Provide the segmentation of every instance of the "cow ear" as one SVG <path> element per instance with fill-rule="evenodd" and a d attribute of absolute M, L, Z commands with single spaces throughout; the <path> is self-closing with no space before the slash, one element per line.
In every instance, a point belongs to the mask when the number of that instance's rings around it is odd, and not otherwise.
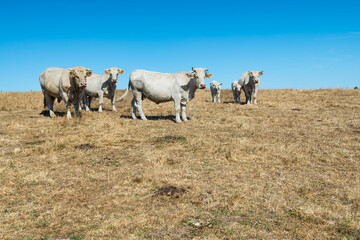
<path fill-rule="evenodd" d="M 69 71 L 69 75 L 72 76 L 74 76 L 75 72 L 74 73 L 74 68 L 68 68 L 67 70 Z"/>
<path fill-rule="evenodd" d="M 120 75 L 124 73 L 124 70 L 122 69 L 118 69 L 118 74 L 120 74 Z"/>
<path fill-rule="evenodd" d="M 263 75 L 263 71 L 260 71 L 259 74 L 259 76 L 262 76 Z"/>
<path fill-rule="evenodd" d="M 205 73 L 205 77 L 208 78 L 212 77 L 212 73 Z"/>
<path fill-rule="evenodd" d="M 218 84 L 221 85 L 222 85 L 222 83 Z"/>
<path fill-rule="evenodd" d="M 110 73 L 109 69 L 105 69 L 104 72 L 106 74 L 110 74 Z"/>
<path fill-rule="evenodd" d="M 193 77 L 193 73 L 186 73 L 186 75 L 188 78 L 192 78 Z"/>
<path fill-rule="evenodd" d="M 89 77 L 92 75 L 92 71 L 91 70 L 86 72 L 86 76 Z"/>

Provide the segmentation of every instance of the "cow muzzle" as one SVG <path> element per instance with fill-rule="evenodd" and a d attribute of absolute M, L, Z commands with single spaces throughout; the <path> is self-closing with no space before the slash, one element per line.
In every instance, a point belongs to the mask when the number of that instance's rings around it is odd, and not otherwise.
<path fill-rule="evenodd" d="M 255 80 L 255 83 L 259 83 L 259 80 Z"/>
<path fill-rule="evenodd" d="M 200 88 L 199 86 L 200 89 L 205 89 L 206 88 L 206 84 L 200 84 Z"/>
<path fill-rule="evenodd" d="M 113 79 L 112 81 L 113 83 L 117 83 L 117 79 Z"/>
<path fill-rule="evenodd" d="M 86 83 L 80 83 L 80 88 L 84 88 L 88 85 Z"/>

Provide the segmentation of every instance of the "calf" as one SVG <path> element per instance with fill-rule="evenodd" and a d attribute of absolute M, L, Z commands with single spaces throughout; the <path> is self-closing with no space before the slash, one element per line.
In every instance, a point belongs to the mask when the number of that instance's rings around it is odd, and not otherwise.
<path fill-rule="evenodd" d="M 105 75 L 92 74 L 92 76 L 88 78 L 86 87 L 84 90 L 84 95 L 83 99 L 86 111 L 89 111 L 93 98 L 95 97 L 99 98 L 99 107 L 98 112 L 102 112 L 103 98 L 104 96 L 111 99 L 112 110 L 116 112 L 115 101 L 115 96 L 116 84 L 118 79 L 118 75 L 124 74 L 124 70 L 114 67 L 104 70 Z"/>
<path fill-rule="evenodd" d="M 218 99 L 218 103 L 220 103 L 220 97 L 221 87 L 222 83 L 219 83 L 215 80 L 210 83 L 210 87 L 212 98 L 212 102 L 216 102 L 216 96 Z"/>
<path fill-rule="evenodd" d="M 231 86 L 233 94 L 234 102 L 235 103 L 237 103 L 237 101 L 240 105 L 240 97 L 241 91 L 241 87 L 238 82 L 238 80 L 237 82 L 236 80 L 232 82 Z"/>

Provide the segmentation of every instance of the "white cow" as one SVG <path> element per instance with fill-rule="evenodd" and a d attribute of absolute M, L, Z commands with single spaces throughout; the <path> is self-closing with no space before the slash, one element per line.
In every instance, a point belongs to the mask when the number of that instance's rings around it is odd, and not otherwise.
<path fill-rule="evenodd" d="M 120 97 L 118 101 L 122 101 L 126 96 L 131 86 L 133 94 L 133 99 L 131 103 L 132 111 L 132 118 L 136 120 L 136 111 L 137 109 L 142 120 L 147 120 L 142 110 L 142 100 L 146 98 L 158 104 L 163 102 L 174 101 L 176 116 L 176 122 L 181 122 L 180 116 L 180 112 L 182 109 L 182 120 L 187 122 L 186 111 L 186 103 L 193 99 L 198 88 L 203 89 L 206 87 L 205 78 L 210 78 L 213 74 L 205 72 L 209 69 L 199 68 L 192 68 L 192 72 L 164 73 L 154 72 L 143 70 L 134 70 L 130 75 L 128 87 L 124 95 Z"/>
<path fill-rule="evenodd" d="M 238 80 L 237 82 L 236 80 L 232 82 L 231 86 L 233 94 L 234 102 L 234 103 L 238 103 L 236 102 L 240 103 L 240 99 L 241 89 L 242 89 L 238 82 Z"/>
<path fill-rule="evenodd" d="M 114 67 L 104 70 L 105 75 L 92 74 L 87 80 L 87 85 L 84 91 L 84 95 L 83 99 L 86 111 L 90 111 L 91 103 L 94 97 L 99 98 L 99 107 L 98 112 L 102 112 L 103 98 L 104 96 L 111 99 L 112 110 L 116 112 L 115 101 L 115 95 L 116 85 L 118 78 L 118 74 L 123 74 L 125 70 Z"/>
<path fill-rule="evenodd" d="M 210 87 L 212 98 L 212 102 L 216 102 L 216 96 L 218 99 L 218 103 L 220 103 L 220 99 L 221 87 L 222 83 L 219 83 L 215 80 L 210 83 Z"/>
<path fill-rule="evenodd" d="M 41 87 L 44 95 L 45 101 L 48 107 L 50 117 L 54 117 L 56 116 L 53 111 L 53 106 L 55 98 L 61 99 L 65 102 L 67 110 L 67 119 L 71 119 L 71 113 L 70 111 L 71 103 L 75 104 L 74 105 L 76 115 L 79 115 L 80 97 L 83 91 L 86 86 L 86 78 L 92 75 L 92 70 L 84 67 L 77 67 L 65 69 L 53 67 L 46 69 L 39 77 Z"/>
<path fill-rule="evenodd" d="M 259 77 L 263 75 L 263 71 L 249 71 L 242 74 L 239 81 L 240 86 L 244 88 L 244 90 L 246 97 L 246 103 L 249 104 L 251 103 L 251 98 L 253 93 L 254 104 L 258 103 L 256 101 L 257 92 L 259 87 L 260 80 Z"/>

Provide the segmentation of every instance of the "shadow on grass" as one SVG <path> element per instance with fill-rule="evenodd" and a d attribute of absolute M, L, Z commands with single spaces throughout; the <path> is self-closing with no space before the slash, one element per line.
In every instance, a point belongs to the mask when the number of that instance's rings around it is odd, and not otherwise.
<path fill-rule="evenodd" d="M 90 108 L 89 112 L 98 112 L 99 108 Z M 110 112 L 113 110 L 105 109 L 103 107 L 102 111 L 105 112 Z M 84 108 L 82 111 L 86 111 Z"/>
<path fill-rule="evenodd" d="M 176 122 L 175 120 L 175 116 L 173 115 L 168 115 L 166 116 L 147 116 L 145 117 L 149 120 L 156 120 L 154 121 L 161 120 L 170 120 L 174 122 Z M 131 119 L 132 119 L 132 117 L 127 115 L 121 115 L 120 118 Z M 138 115 L 137 118 L 138 120 L 142 120 L 141 119 Z M 189 120 L 191 120 L 191 118 L 189 117 L 186 118 Z"/>
<path fill-rule="evenodd" d="M 50 117 L 49 112 L 49 110 L 43 110 L 39 115 L 45 116 L 46 117 Z M 67 113 L 63 112 L 54 111 L 55 115 L 61 117 L 65 116 L 66 114 Z"/>
<path fill-rule="evenodd" d="M 239 104 L 239 103 L 235 103 L 232 101 L 224 101 L 219 104 Z M 210 103 L 218 104 L 220 103 L 216 102 L 215 103 L 209 100 L 205 100 L 205 102 Z M 240 106 L 241 105 L 245 105 L 247 103 L 243 102 L 240 102 Z"/>
<path fill-rule="evenodd" d="M 222 103 L 227 104 L 235 104 L 233 105 L 238 104 L 239 104 L 239 103 L 235 103 L 232 101 L 225 101 Z M 247 103 L 243 102 L 240 102 L 240 106 L 241 105 L 245 105 Z"/>

